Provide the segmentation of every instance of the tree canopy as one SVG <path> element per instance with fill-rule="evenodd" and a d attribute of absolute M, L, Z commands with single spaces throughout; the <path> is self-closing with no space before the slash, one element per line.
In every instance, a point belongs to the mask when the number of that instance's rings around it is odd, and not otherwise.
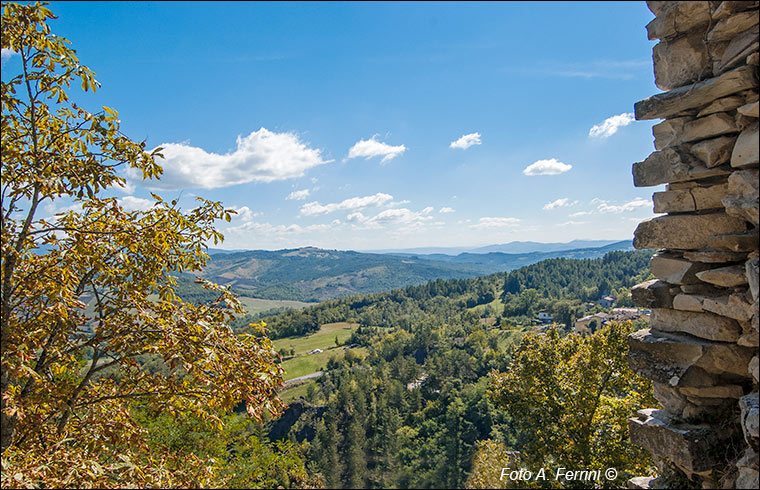
<path fill-rule="evenodd" d="M 121 133 L 118 112 L 108 107 L 92 113 L 75 101 L 74 86 L 86 92 L 98 89 L 95 73 L 80 63 L 68 40 L 52 34 L 47 22 L 56 17 L 43 4 L 2 4 L 2 47 L 20 56 L 21 72 L 2 83 L 2 284 L 2 486 L 112 486 L 198 486 L 214 481 L 213 467 L 200 458 L 187 458 L 184 471 L 170 472 L 172 453 L 145 443 L 143 428 L 134 420 L 135 405 L 173 415 L 189 415 L 221 425 L 221 414 L 243 401 L 252 417 L 281 412 L 282 404 L 275 394 L 283 375 L 270 341 L 261 334 L 236 335 L 227 325 L 242 308 L 230 291 L 205 281 L 202 285 L 216 294 L 215 302 L 189 303 L 174 294 L 175 273 L 198 270 L 207 262 L 206 241 L 223 239 L 213 226 L 217 219 L 229 219 L 233 211 L 199 197 L 197 207 L 183 212 L 176 200 L 169 202 L 154 194 L 154 205 L 146 211 L 128 211 L 110 194 L 116 186 L 124 186 L 126 170 L 150 180 L 161 178 L 160 147 L 150 151 Z M 166 372 L 150 372 L 137 361 L 146 354 L 168 365 Z M 52 217 L 45 214 L 44 206 L 70 204 Z"/>

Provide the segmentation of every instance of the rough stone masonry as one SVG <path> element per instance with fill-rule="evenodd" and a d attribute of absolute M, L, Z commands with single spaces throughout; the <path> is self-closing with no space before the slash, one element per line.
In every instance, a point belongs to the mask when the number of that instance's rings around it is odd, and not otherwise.
<path fill-rule="evenodd" d="M 656 399 L 662 404 L 662 409 L 644 408 L 630 422 L 630 439 L 652 453 L 660 471 L 657 478 L 643 476 L 629 481 L 629 488 L 758 488 L 758 454 L 760 446 L 758 431 L 758 247 L 758 146 L 758 1 L 647 1 L 655 17 L 646 27 L 649 39 L 660 41 L 653 47 L 654 82 L 663 92 L 635 104 L 636 120 L 664 119 L 653 127 L 655 151 L 643 161 L 632 164 L 635 187 L 666 185 L 666 191 L 653 193 L 654 212 L 665 214 L 638 224 L 633 245 L 640 249 L 658 249 L 649 264 L 656 279 L 635 286 L 632 295 L 639 306 L 653 309 L 650 327 L 629 336 L 629 364 L 638 374 L 652 380 Z"/>

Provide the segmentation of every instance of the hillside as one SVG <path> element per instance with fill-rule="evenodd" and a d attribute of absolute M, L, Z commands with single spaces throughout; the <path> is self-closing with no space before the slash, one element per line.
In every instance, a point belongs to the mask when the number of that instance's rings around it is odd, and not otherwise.
<path fill-rule="evenodd" d="M 445 255 L 375 254 L 350 251 L 324 250 L 311 247 L 273 251 L 260 250 L 239 252 L 213 253 L 202 275 L 217 283 L 231 286 L 240 294 L 267 299 L 309 301 L 322 301 L 352 294 L 366 294 L 419 284 L 435 279 L 451 279 L 468 278 L 511 270 L 552 258 L 599 258 L 609 251 L 631 249 L 630 242 L 625 241 L 594 248 L 512 254 L 497 252 L 480 254 L 464 253 L 455 256 Z"/>
<path fill-rule="evenodd" d="M 273 336 L 283 336 L 275 345 L 296 356 L 283 362 L 288 378 L 301 377 L 310 369 L 318 374 L 283 392 L 292 407 L 269 425 L 269 438 L 310 442 L 303 451 L 308 468 L 321 474 L 328 488 L 463 488 L 475 473 L 475 456 L 490 457 L 489 451 L 477 451 L 485 442 L 514 452 L 534 448 L 530 456 L 577 460 L 576 446 L 562 442 L 573 437 L 574 429 L 584 433 L 586 423 L 596 439 L 613 438 L 617 444 L 598 457 L 603 461 L 614 459 L 622 473 L 649 464 L 644 454 L 624 441 L 631 401 L 649 395 L 649 386 L 634 377 L 623 360 L 608 355 L 589 368 L 592 353 L 609 341 L 612 352 L 624 352 L 625 336 L 634 326 L 610 326 L 588 336 L 562 335 L 570 329 L 548 330 L 544 342 L 530 319 L 544 307 L 568 324 L 587 313 L 588 303 L 610 292 L 625 301 L 631 286 L 649 275 L 648 263 L 652 251 L 615 251 L 595 260 L 550 259 L 509 272 L 468 279 L 439 280 L 386 292 L 336 299 L 295 312 L 265 319 Z M 493 372 L 507 372 L 517 355 L 539 364 L 545 354 L 547 360 L 539 376 L 514 395 L 521 400 L 530 398 L 536 383 L 546 383 L 534 391 L 552 393 L 562 389 L 562 396 L 548 398 L 539 405 L 568 413 L 561 422 L 550 415 L 539 421 L 550 437 L 558 433 L 557 444 L 545 444 L 517 413 L 491 396 Z M 572 418 L 579 393 L 604 389 L 597 382 L 612 365 L 621 367 L 613 373 L 629 397 L 617 399 L 613 390 L 606 391 L 598 417 Z M 320 354 L 297 356 L 318 346 L 326 350 Z M 615 418 L 609 415 L 614 405 L 624 416 Z M 559 352 L 573 353 L 561 362 Z"/>

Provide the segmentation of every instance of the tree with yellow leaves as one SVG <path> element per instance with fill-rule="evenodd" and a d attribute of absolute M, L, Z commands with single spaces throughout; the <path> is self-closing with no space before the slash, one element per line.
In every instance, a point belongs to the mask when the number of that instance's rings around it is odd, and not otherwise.
<path fill-rule="evenodd" d="M 86 91 L 98 89 L 94 73 L 79 62 L 68 41 L 51 33 L 47 21 L 55 16 L 42 4 L 2 4 L 2 47 L 19 55 L 22 71 L 2 86 L 2 266 L 1 289 L 2 487 L 43 486 L 47 487 L 200 486 L 225 483 L 215 479 L 218 462 L 186 457 L 179 472 L 172 455 L 145 443 L 143 428 L 134 420 L 134 406 L 177 416 L 188 415 L 221 425 L 220 415 L 243 401 L 252 417 L 281 412 L 282 404 L 275 394 L 283 379 L 271 342 L 263 335 L 235 335 L 227 325 L 241 305 L 228 290 L 204 281 L 204 287 L 217 291 L 219 300 L 210 304 L 185 303 L 173 293 L 174 273 L 201 269 L 207 259 L 205 243 L 223 238 L 212 223 L 234 213 L 218 203 L 200 199 L 196 208 L 183 212 L 174 201 L 168 203 L 155 194 L 153 207 L 146 211 L 126 211 L 117 199 L 103 197 L 104 191 L 126 183 L 117 170 L 128 167 L 147 179 L 158 179 L 163 171 L 155 160 L 161 149 L 149 150 L 120 133 L 118 113 L 107 107 L 93 114 L 69 98 L 74 83 Z M 42 207 L 59 199 L 72 199 L 75 205 L 51 218 L 40 218 Z M 138 359 L 147 356 L 160 359 L 170 368 L 161 374 L 144 369 Z"/>
<path fill-rule="evenodd" d="M 527 486 L 571 488 L 601 487 L 618 488 L 633 476 L 651 473 L 652 460 L 643 449 L 631 443 L 628 438 L 628 421 L 638 407 L 656 404 L 649 381 L 635 375 L 627 364 L 627 337 L 632 331 L 632 324 L 612 322 L 588 336 L 572 334 L 563 336 L 553 327 L 544 334 L 526 334 L 515 351 L 509 369 L 505 372 L 491 372 L 490 391 L 491 398 L 511 416 L 517 435 L 518 445 L 510 450 L 491 440 L 480 444 L 468 488 L 521 488 Z M 603 471 L 613 467 L 614 472 L 599 475 L 594 481 L 566 478 L 568 471 Z M 525 472 L 516 479 L 502 478 L 502 468 L 510 466 L 512 470 L 532 471 L 532 478 L 524 479 Z M 546 479 L 536 478 L 543 467 Z"/>

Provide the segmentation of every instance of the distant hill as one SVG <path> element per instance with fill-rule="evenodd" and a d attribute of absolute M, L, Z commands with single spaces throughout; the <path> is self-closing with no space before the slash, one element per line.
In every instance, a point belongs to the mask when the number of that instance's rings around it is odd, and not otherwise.
<path fill-rule="evenodd" d="M 572 240 L 574 241 L 563 243 L 546 243 L 527 241 L 515 241 L 504 244 L 497 244 L 479 247 L 425 247 L 402 249 L 371 250 L 365 252 L 372 253 L 400 254 L 415 255 L 429 255 L 434 254 L 457 255 L 463 253 L 486 253 L 497 252 L 515 254 L 520 254 L 536 252 L 551 252 L 600 247 L 619 242 L 615 240 Z"/>
<path fill-rule="evenodd" d="M 520 253 L 543 252 L 552 252 L 603 247 L 612 244 L 622 243 L 621 241 L 611 240 L 575 240 L 565 243 L 543 243 L 527 241 L 523 242 L 519 241 L 515 241 L 504 244 L 484 246 L 468 251 L 471 253 L 484 253 L 497 252 L 515 254 Z"/>
<path fill-rule="evenodd" d="M 418 255 L 404 254 L 374 254 L 349 251 L 325 250 L 311 247 L 273 251 L 252 251 L 213 253 L 202 276 L 220 284 L 229 285 L 242 294 L 259 298 L 307 301 L 321 301 L 351 294 L 362 294 L 385 291 L 410 285 L 420 284 L 433 279 L 469 278 L 504 271 L 508 271 L 546 259 L 559 257 L 574 258 L 597 258 L 612 250 L 632 250 L 631 241 L 622 241 L 595 248 L 513 254 L 497 252 L 476 254 L 464 253 L 455 256 L 443 254 Z"/>

